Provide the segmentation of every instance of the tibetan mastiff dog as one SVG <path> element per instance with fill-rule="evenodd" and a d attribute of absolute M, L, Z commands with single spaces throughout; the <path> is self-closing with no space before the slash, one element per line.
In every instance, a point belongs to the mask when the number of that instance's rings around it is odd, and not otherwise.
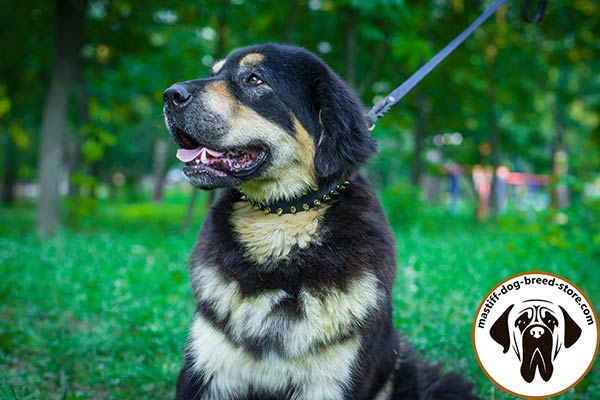
<path fill-rule="evenodd" d="M 367 179 L 358 170 L 376 151 L 376 143 L 369 133 L 364 111 L 356 95 L 320 58 L 299 47 L 269 44 L 242 48 L 213 65 L 210 77 L 173 84 L 164 93 L 166 125 L 179 148 L 176 156 L 185 163 L 183 172 L 194 186 L 204 189 L 223 189 L 204 222 L 189 262 L 194 299 L 197 305 L 176 390 L 176 400 L 282 399 L 307 400 L 369 399 L 475 399 L 471 386 L 454 373 L 444 374 L 419 360 L 406 340 L 393 328 L 391 294 L 396 272 L 394 239 L 384 212 Z"/>

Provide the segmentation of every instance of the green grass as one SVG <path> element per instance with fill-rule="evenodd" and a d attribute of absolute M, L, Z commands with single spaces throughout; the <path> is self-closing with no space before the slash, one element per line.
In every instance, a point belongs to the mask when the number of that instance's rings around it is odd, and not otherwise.
<path fill-rule="evenodd" d="M 77 227 L 64 229 L 55 237 L 45 241 L 37 239 L 33 233 L 34 210 L 29 207 L 0 209 L 0 399 L 164 399 L 173 396 L 175 379 L 182 362 L 182 350 L 194 307 L 187 274 L 187 260 L 202 218 L 202 206 L 198 207 L 191 233 L 181 233 L 180 228 L 185 207 L 185 198 L 170 196 L 164 204 L 102 204 L 97 213 L 81 221 Z M 482 373 L 474 358 L 470 337 L 471 324 L 479 302 L 493 285 L 512 274 L 535 269 L 557 273 L 578 284 L 598 310 L 600 298 L 600 281 L 597 270 L 600 253 L 597 220 L 588 221 L 585 213 L 573 214 L 565 227 L 552 224 L 552 215 L 540 216 L 537 222 L 528 222 L 519 216 L 501 219 L 498 224 L 477 224 L 466 216 L 450 216 L 442 210 L 406 212 L 406 205 L 388 196 L 385 201 L 397 235 L 398 279 L 394 294 L 396 323 L 427 359 L 444 362 L 449 369 L 458 369 L 477 381 L 482 398 L 505 399 L 513 398 L 495 387 Z M 598 363 L 575 389 L 560 397 L 566 399 L 600 399 L 600 369 Z"/>

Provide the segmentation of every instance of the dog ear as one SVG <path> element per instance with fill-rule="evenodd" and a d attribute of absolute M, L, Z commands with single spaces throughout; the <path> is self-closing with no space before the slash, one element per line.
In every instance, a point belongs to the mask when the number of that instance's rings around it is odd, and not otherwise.
<path fill-rule="evenodd" d="M 319 177 L 327 177 L 357 168 L 376 152 L 376 142 L 369 133 L 367 120 L 359 99 L 353 91 L 330 69 L 326 68 L 324 72 L 317 77 L 312 90 L 313 106 L 315 111 L 318 115 L 320 133 L 315 151 L 315 168 Z"/>
<path fill-rule="evenodd" d="M 493 339 L 498 343 L 503 346 L 503 353 L 508 352 L 510 345 L 510 336 L 508 324 L 508 316 L 510 312 L 514 306 L 514 304 L 507 308 L 504 312 L 496 321 L 492 326 L 490 330 L 490 334 Z"/>
<path fill-rule="evenodd" d="M 570 316 L 565 309 L 559 306 L 563 314 L 565 322 L 564 333 L 565 331 L 565 338 L 564 343 L 566 348 L 568 348 L 574 344 L 579 338 L 581 334 L 582 330 L 579 326 Z"/>

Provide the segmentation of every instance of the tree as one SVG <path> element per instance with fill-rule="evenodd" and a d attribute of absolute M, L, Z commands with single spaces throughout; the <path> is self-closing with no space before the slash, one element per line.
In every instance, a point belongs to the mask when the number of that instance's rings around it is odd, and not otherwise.
<path fill-rule="evenodd" d="M 56 10 L 56 38 L 54 62 L 49 89 L 44 108 L 41 129 L 41 141 L 38 172 L 39 178 L 40 193 L 38 203 L 38 213 L 37 228 L 39 233 L 44 236 L 52 235 L 60 225 L 60 203 L 59 182 L 63 166 L 63 139 L 66 125 L 68 101 L 73 78 L 76 72 L 78 53 L 83 40 L 83 30 L 87 0 L 55 0 Z"/>

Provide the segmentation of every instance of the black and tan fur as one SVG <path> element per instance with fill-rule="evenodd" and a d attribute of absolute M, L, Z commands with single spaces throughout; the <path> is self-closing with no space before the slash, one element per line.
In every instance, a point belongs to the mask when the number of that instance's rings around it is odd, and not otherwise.
<path fill-rule="evenodd" d="M 180 148 L 204 147 L 221 151 L 232 149 L 260 149 L 260 155 L 246 174 L 224 174 L 203 166 L 188 166 L 186 172 L 193 184 L 202 188 L 225 188 L 205 219 L 190 261 L 191 278 L 197 307 L 186 350 L 185 362 L 177 384 L 177 399 L 330 399 L 474 399 L 470 386 L 454 374 L 445 375 L 419 361 L 404 338 L 392 326 L 391 292 L 396 274 L 394 240 L 383 210 L 369 184 L 357 170 L 375 152 L 376 146 L 368 131 L 360 101 L 322 60 L 301 48 L 271 44 L 240 49 L 214 65 L 210 78 L 184 82 L 165 91 L 167 125 Z M 340 195 L 320 207 L 292 214 L 265 213 L 240 200 L 239 190 L 253 200 L 266 203 L 295 197 L 307 188 L 346 180 L 352 181 Z"/>

